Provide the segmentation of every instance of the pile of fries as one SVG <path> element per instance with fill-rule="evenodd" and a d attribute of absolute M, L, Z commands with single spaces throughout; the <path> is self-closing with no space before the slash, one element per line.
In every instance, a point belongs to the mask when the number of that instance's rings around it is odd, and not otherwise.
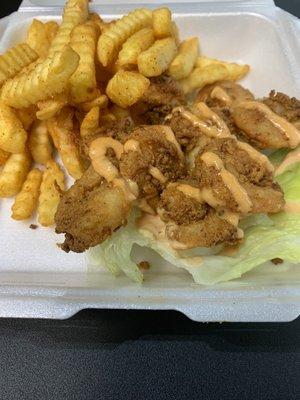
<path fill-rule="evenodd" d="M 199 55 L 199 39 L 195 37 L 181 42 L 177 27 L 168 8 L 160 8 L 153 11 L 143 8 L 134 10 L 120 19 L 105 23 L 98 14 L 89 12 L 88 0 L 69 0 L 66 4 L 60 26 L 54 20 L 45 23 L 34 19 L 28 29 L 26 42 L 18 44 L 0 56 L 0 163 L 3 167 L 0 173 L 0 198 L 15 196 L 11 218 L 22 220 L 30 219 L 37 209 L 39 223 L 45 227 L 54 224 L 54 217 L 61 194 L 65 189 L 65 177 L 62 167 L 55 161 L 57 152 L 66 171 L 75 179 L 79 179 L 87 166 L 81 157 L 78 145 L 79 138 L 94 134 L 100 126 L 130 114 L 130 107 L 142 98 L 150 85 L 150 78 L 166 73 L 178 81 L 186 94 L 217 81 L 240 79 L 248 73 L 248 66 L 211 59 Z"/>

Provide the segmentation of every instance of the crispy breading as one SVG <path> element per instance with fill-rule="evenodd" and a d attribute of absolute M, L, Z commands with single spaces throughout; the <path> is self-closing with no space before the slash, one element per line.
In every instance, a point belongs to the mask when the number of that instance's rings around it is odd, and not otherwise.
<path fill-rule="evenodd" d="M 136 123 L 139 124 L 158 124 L 162 123 L 166 115 L 170 113 L 173 107 L 186 104 L 186 98 L 178 82 L 172 78 L 165 75 L 162 76 L 151 78 L 149 87 L 140 101 L 132 107 L 132 113 Z"/>
<path fill-rule="evenodd" d="M 169 181 L 175 181 L 184 175 L 185 171 L 183 160 L 179 156 L 176 146 L 167 139 L 164 132 L 165 126 L 153 125 L 151 126 L 141 126 L 133 130 L 128 138 L 137 141 L 141 151 L 132 151 L 124 152 L 120 161 L 120 173 L 126 178 L 134 180 L 138 185 L 142 196 L 148 197 L 152 197 L 160 193 L 165 186 L 165 183 Z M 151 175 L 150 170 L 151 166 L 157 168 L 164 177 L 166 182 L 160 181 Z"/>
<path fill-rule="evenodd" d="M 83 175 L 70 189 L 63 194 L 55 216 L 56 228 L 56 233 L 65 233 L 65 241 L 61 246 L 64 251 L 82 252 L 89 248 L 101 243 L 107 238 L 117 229 L 125 223 L 130 211 L 130 206 L 125 200 L 123 193 L 116 187 L 108 185 L 103 178 L 96 173 L 92 167 L 90 167 Z"/>

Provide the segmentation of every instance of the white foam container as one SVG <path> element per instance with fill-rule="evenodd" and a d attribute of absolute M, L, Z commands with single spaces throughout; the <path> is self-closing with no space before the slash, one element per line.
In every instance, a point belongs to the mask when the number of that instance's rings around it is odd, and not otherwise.
<path fill-rule="evenodd" d="M 196 321 L 291 321 L 300 315 L 300 266 L 289 267 L 284 264 L 276 266 L 270 263 L 251 271 L 241 279 L 209 287 L 196 285 L 185 271 L 167 265 L 157 256 L 150 254 L 153 266 L 145 275 L 145 281 L 142 286 L 132 283 L 124 276 L 114 278 L 104 270 L 100 271 L 87 270 L 85 258 L 82 254 L 66 254 L 55 246 L 60 239 L 52 230 L 39 227 L 36 231 L 29 229 L 30 222 L 22 223 L 9 219 L 11 200 L 2 200 L 1 204 L 0 237 L 0 317 L 66 318 L 85 308 L 162 309 L 178 310 Z M 196 35 L 200 37 L 202 52 L 208 56 L 251 64 L 252 71 L 244 82 L 257 96 L 263 96 L 273 89 L 280 90 L 290 95 L 300 95 L 300 22 L 296 18 L 277 8 L 271 0 L 249 1 L 185 1 L 164 2 L 173 10 L 182 37 Z M 43 20 L 60 19 L 63 1 L 24 0 L 18 11 L 0 21 L 0 52 L 25 38 L 26 29 L 33 17 Z M 154 7 L 161 1 L 117 1 L 99 0 L 91 3 L 92 9 L 109 18 L 123 14 L 135 7 L 143 5 Z"/>

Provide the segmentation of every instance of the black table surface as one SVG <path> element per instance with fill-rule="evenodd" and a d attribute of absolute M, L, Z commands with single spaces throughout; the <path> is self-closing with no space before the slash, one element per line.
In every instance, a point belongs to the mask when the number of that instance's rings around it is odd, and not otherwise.
<path fill-rule="evenodd" d="M 37 399 L 41 400 L 80 399 L 86 400 L 127 399 L 141 400 L 180 399 L 232 399 L 273 399 L 300 399 L 300 319 L 289 323 L 241 323 L 205 324 L 193 322 L 181 314 L 173 311 L 155 311 L 85 310 L 70 319 L 62 321 L 46 320 L 0 319 L 0 400 Z M 277 0 L 276 4 L 296 15 L 300 16 L 300 0 Z M 18 8 L 19 0 L 0 3 L 0 18 Z"/>

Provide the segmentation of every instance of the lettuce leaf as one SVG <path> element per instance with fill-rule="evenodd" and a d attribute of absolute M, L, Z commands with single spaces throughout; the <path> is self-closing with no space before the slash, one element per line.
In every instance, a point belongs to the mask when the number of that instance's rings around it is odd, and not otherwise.
<path fill-rule="evenodd" d="M 176 267 L 185 269 L 190 273 L 196 283 L 206 285 L 214 284 L 241 277 L 245 273 L 274 258 L 280 258 L 287 262 L 297 264 L 300 260 L 300 214 L 283 212 L 270 216 L 264 214 L 251 216 L 242 221 L 242 227 L 245 233 L 245 240 L 234 255 L 230 256 L 226 255 L 205 253 L 205 249 L 197 249 L 191 254 L 185 251 L 175 250 L 169 246 L 167 241 L 163 242 L 157 241 L 150 232 L 143 230 L 137 230 L 135 223 L 138 211 L 134 211 L 126 227 L 122 228 L 109 239 L 92 251 L 90 256 L 98 265 L 103 264 L 115 275 L 122 271 L 132 280 L 140 283 L 143 279 L 143 274 L 132 260 L 131 255 L 132 248 L 134 244 L 151 248 L 166 260 Z M 286 200 L 300 205 L 300 163 L 292 165 L 281 175 L 277 179 L 284 191 Z"/>

